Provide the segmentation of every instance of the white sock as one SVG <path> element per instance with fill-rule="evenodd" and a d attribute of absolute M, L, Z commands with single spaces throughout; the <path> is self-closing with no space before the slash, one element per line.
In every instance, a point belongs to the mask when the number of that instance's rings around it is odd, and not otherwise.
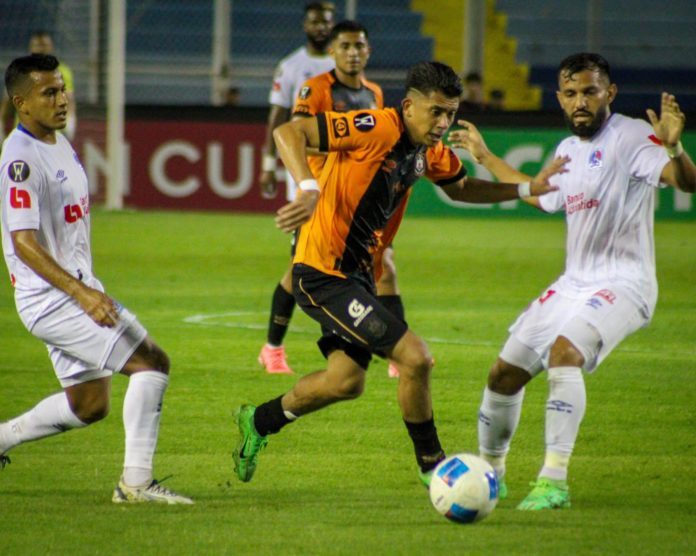
<path fill-rule="evenodd" d="M 123 480 L 128 486 L 138 486 L 149 484 L 152 480 L 153 459 L 157 443 L 163 396 L 168 384 L 168 375 L 154 370 L 134 373 L 130 378 L 123 405 L 123 419 L 125 431 L 125 454 Z"/>
<path fill-rule="evenodd" d="M 511 396 L 496 393 L 485 387 L 483 397 L 479 412 L 478 428 L 479 448 L 481 456 L 492 465 L 500 477 L 505 476 L 505 461 L 509 448 L 511 440 L 519 423 L 524 395 L 524 389 Z"/>
<path fill-rule="evenodd" d="M 39 439 L 61 433 L 71 429 L 83 427 L 87 425 L 75 416 L 69 405 L 66 392 L 59 392 L 39 402 L 34 408 L 23 414 L 0 425 L 0 454 L 1 454 L 22 443 Z"/>
<path fill-rule="evenodd" d="M 546 455 L 544 466 L 539 475 L 558 480 L 567 480 L 568 465 L 585 411 L 586 405 L 586 393 L 582 370 L 578 367 L 569 367 L 553 367 L 548 369 L 549 393 L 546 408 L 546 423 L 545 427 Z"/>

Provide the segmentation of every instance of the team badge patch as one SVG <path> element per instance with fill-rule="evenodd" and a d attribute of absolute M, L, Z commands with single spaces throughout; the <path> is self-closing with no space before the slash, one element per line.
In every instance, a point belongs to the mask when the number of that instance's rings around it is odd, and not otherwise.
<path fill-rule="evenodd" d="M 349 135 L 349 129 L 347 119 L 344 117 L 340 117 L 333 120 L 332 121 L 335 137 L 340 138 L 345 137 Z"/>
<path fill-rule="evenodd" d="M 20 160 L 15 160 L 8 165 L 8 175 L 10 179 L 14 182 L 19 183 L 23 182 L 27 180 L 30 174 L 30 168 L 28 164 L 24 161 Z"/>
<path fill-rule="evenodd" d="M 425 161 L 425 157 L 421 152 L 416 155 L 414 166 L 415 173 L 418 177 L 424 175 L 426 166 Z"/>
<path fill-rule="evenodd" d="M 374 128 L 376 124 L 375 119 L 373 115 L 368 113 L 360 113 L 353 117 L 353 123 L 356 129 L 360 131 L 365 132 L 369 131 Z"/>
<path fill-rule="evenodd" d="M 589 161 L 589 168 L 601 168 L 603 163 L 603 152 L 599 149 L 595 149 L 590 156 Z"/>
<path fill-rule="evenodd" d="M 301 100 L 305 100 L 309 98 L 311 95 L 311 87 L 307 86 L 303 86 L 305 87 L 302 87 L 298 95 Z"/>

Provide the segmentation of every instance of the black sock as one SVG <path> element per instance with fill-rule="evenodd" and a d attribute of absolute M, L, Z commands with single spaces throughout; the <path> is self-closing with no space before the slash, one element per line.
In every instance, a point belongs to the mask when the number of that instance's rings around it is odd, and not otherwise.
<path fill-rule="evenodd" d="M 273 294 L 267 339 L 268 343 L 275 346 L 282 345 L 295 305 L 295 300 L 293 296 L 284 290 L 281 284 L 278 284 Z"/>
<path fill-rule="evenodd" d="M 378 295 L 377 298 L 380 303 L 388 310 L 394 315 L 400 319 L 405 322 L 405 312 L 401 297 L 400 295 Z"/>
<path fill-rule="evenodd" d="M 281 402 L 282 395 L 277 398 L 264 403 L 258 406 L 255 411 L 254 418 L 254 425 L 259 435 L 264 436 L 278 432 L 281 428 L 292 421 L 286 417 Z"/>
<path fill-rule="evenodd" d="M 417 461 L 422 472 L 427 472 L 434 468 L 445 456 L 444 452 L 440 444 L 433 418 L 421 423 L 412 423 L 404 421 L 410 436 L 413 442 Z"/>

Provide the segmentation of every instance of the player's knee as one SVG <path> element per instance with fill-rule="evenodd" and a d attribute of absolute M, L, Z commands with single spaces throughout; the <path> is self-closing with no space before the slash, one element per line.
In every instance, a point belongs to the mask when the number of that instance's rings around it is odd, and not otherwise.
<path fill-rule="evenodd" d="M 413 346 L 410 350 L 405 353 L 401 360 L 397 362 L 400 372 L 401 379 L 424 379 L 429 376 L 434 365 L 434 361 L 427 347 L 424 342 L 421 341 Z"/>
<path fill-rule="evenodd" d="M 567 366 L 574 367 L 581 367 L 584 365 L 585 361 L 584 357 L 571 341 L 563 336 L 559 336 L 552 345 L 549 357 L 549 367 Z"/>
<path fill-rule="evenodd" d="M 333 388 L 334 398 L 341 400 L 349 400 L 358 398 L 364 392 L 365 377 L 364 372 L 359 375 L 355 374 L 342 377 L 334 382 Z"/>
<path fill-rule="evenodd" d="M 525 370 L 510 364 L 499 357 L 489 371 L 488 382 L 488 388 L 493 392 L 504 395 L 513 395 L 519 392 L 526 384 L 531 379 L 531 375 Z"/>
<path fill-rule="evenodd" d="M 99 396 L 78 402 L 72 409 L 74 414 L 83 422 L 87 424 L 91 424 L 99 421 L 108 416 L 110 409 L 110 402 L 108 397 Z"/>

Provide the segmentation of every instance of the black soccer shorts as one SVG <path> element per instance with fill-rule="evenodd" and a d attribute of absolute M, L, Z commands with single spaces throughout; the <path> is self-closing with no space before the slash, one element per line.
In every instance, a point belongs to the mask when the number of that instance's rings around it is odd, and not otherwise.
<path fill-rule="evenodd" d="M 337 349 L 343 351 L 363 368 L 367 369 L 372 353 L 383 357 L 404 335 L 408 328 L 405 322 L 393 314 L 378 301 L 373 290 L 359 280 L 352 278 L 342 278 L 326 274 L 304 264 L 295 264 L 293 268 L 293 293 L 298 304 L 309 316 L 320 323 L 323 335 L 317 344 L 325 357 Z"/>

